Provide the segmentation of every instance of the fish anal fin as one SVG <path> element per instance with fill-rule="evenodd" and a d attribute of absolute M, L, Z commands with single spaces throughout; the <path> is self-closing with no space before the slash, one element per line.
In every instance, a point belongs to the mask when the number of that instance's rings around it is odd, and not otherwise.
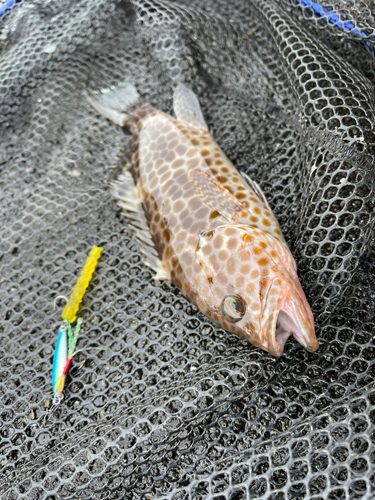
<path fill-rule="evenodd" d="M 139 195 L 132 176 L 129 170 L 126 170 L 118 179 L 111 184 L 112 190 L 112 194 L 121 208 L 124 216 L 137 241 L 140 250 L 144 256 L 143 262 L 157 273 L 154 279 L 165 280 L 170 280 L 170 275 L 160 259 L 152 238 L 147 222 Z"/>
<path fill-rule="evenodd" d="M 193 183 L 196 194 L 203 200 L 205 204 L 215 211 L 219 212 L 220 214 L 231 222 L 236 222 L 241 217 L 245 217 L 250 214 L 247 209 L 222 185 L 206 173 L 198 169 L 194 169 L 189 172 L 189 180 Z"/>
<path fill-rule="evenodd" d="M 177 119 L 186 123 L 196 128 L 208 131 L 208 128 L 203 116 L 198 99 L 194 92 L 182 83 L 178 83 L 173 96 L 173 105 L 175 114 Z"/>

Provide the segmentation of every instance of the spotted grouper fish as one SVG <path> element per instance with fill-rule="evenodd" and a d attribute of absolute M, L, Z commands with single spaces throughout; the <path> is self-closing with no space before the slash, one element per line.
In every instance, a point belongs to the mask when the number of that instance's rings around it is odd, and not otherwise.
<path fill-rule="evenodd" d="M 113 194 L 120 204 L 144 255 L 144 263 L 155 270 L 157 279 L 171 280 L 189 300 L 213 322 L 275 356 L 280 356 L 290 334 L 311 352 L 318 348 L 313 316 L 297 275 L 295 262 L 289 250 L 278 223 L 259 185 L 237 170 L 216 143 L 205 122 L 196 95 L 182 83 L 178 84 L 174 94 L 174 118 L 141 100 L 134 86 L 126 82 L 113 90 L 88 95 L 89 102 L 103 115 L 122 127 L 130 128 L 132 135 L 132 154 L 131 167 L 113 185 Z"/>

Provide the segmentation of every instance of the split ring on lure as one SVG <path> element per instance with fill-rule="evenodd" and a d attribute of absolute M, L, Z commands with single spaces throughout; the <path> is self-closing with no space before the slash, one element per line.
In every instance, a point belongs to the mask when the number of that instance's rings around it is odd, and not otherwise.
<path fill-rule="evenodd" d="M 55 407 L 60 403 L 63 397 L 62 394 L 67 374 L 75 355 L 81 350 L 75 351 L 75 349 L 83 319 L 78 317 L 74 331 L 72 328 L 72 324 L 77 318 L 76 314 L 94 272 L 103 249 L 99 247 L 93 246 L 80 275 L 73 291 L 65 307 L 61 316 L 63 321 L 59 329 L 58 337 L 54 356 L 52 381 L 54 397 L 52 411 L 54 411 Z"/>

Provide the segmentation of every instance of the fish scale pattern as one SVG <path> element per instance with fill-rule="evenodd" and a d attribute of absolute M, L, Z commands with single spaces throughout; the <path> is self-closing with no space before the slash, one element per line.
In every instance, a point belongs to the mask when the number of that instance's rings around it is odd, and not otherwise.
<path fill-rule="evenodd" d="M 308 2 L 251 0 L 178 2 L 150 0 L 71 1 L 49 0 L 43 4 L 20 2 L 2 20 L 0 36 L 0 211 L 0 496 L 5 499 L 141 498 L 154 499 L 332 499 L 372 498 L 375 488 L 374 451 L 375 297 L 373 231 L 374 193 L 373 150 L 373 31 L 375 27 L 370 2 L 342 0 L 330 1 L 330 10 L 355 26 L 347 30 L 316 13 Z M 215 326 L 168 282 L 155 282 L 111 197 L 106 180 L 118 177 L 129 158 L 128 135 L 95 113 L 85 100 L 85 89 L 97 90 L 129 80 L 157 108 L 171 114 L 173 86 L 181 79 L 197 93 L 210 130 L 230 161 L 262 186 L 297 261 L 301 280 L 315 315 L 320 349 L 310 354 L 290 339 L 280 360 Z M 77 347 L 107 347 L 100 351 L 88 351 L 84 366 L 78 357 L 67 379 L 64 401 L 47 423 L 43 424 L 52 400 L 52 359 L 62 305 L 55 297 L 70 294 L 92 244 L 105 248 L 79 313 L 84 319 Z"/>

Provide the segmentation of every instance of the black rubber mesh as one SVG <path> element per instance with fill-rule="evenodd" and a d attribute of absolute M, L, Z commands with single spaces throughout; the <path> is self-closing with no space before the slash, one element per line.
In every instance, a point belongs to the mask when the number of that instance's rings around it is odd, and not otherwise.
<path fill-rule="evenodd" d="M 180 2 L 87 0 L 18 3 L 2 21 L 0 56 L 1 275 L 0 374 L 0 494 L 3 499 L 104 498 L 188 499 L 209 498 L 323 499 L 372 498 L 375 490 L 374 280 L 374 53 L 375 6 L 372 1 L 332 1 L 328 8 L 355 27 L 346 31 L 297 1 L 206 0 Z M 205 117 L 220 146 L 239 169 L 251 175 L 263 187 L 297 259 L 301 280 L 315 313 L 320 349 L 312 355 L 290 339 L 280 360 L 215 327 L 170 284 L 152 281 L 152 272 L 142 264 L 137 246 L 112 200 L 106 180 L 115 177 L 128 159 L 127 134 L 95 113 L 85 101 L 84 90 L 103 88 L 128 80 L 157 107 L 171 113 L 173 85 L 181 79 L 198 93 Z M 52 400 L 51 382 L 52 360 L 62 304 L 55 311 L 52 304 L 56 295 L 69 295 L 93 243 L 105 248 L 80 312 L 84 321 L 78 347 L 107 347 L 106 351 L 89 351 L 83 368 L 78 357 L 66 382 L 65 399 L 46 425 L 42 425 Z"/>

